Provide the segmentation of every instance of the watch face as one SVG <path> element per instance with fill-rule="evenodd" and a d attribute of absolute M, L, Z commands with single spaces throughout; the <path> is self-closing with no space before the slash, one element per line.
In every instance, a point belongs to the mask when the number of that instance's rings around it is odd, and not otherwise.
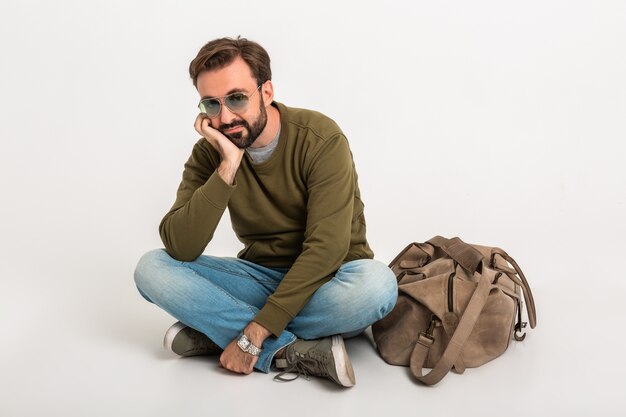
<path fill-rule="evenodd" d="M 246 338 L 243 337 L 238 340 L 238 345 L 244 350 L 248 348 L 251 342 Z"/>

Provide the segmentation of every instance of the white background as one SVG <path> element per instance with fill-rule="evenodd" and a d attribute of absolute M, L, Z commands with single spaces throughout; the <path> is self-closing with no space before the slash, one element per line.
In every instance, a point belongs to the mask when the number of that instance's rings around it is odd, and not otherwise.
<path fill-rule="evenodd" d="M 281 1 L 69 1 L 57 2 L 0 0 L 0 236 L 0 416 L 68 415 L 394 415 L 621 415 L 625 412 L 624 317 L 625 186 L 626 94 L 626 3 L 617 1 L 405 1 L 401 2 Z M 241 35 L 261 43 L 271 55 L 276 99 L 290 106 L 321 110 L 339 123 L 351 143 L 365 203 L 369 239 L 378 259 L 387 262 L 410 241 L 424 241 L 437 234 L 503 247 L 522 265 L 535 293 L 539 326 L 496 361 L 462 375 L 451 374 L 433 389 L 412 383 L 405 368 L 386 366 L 364 336 L 347 342 L 357 377 L 357 386 L 343 391 L 320 379 L 279 384 L 260 372 L 244 378 L 223 373 L 212 358 L 173 359 L 160 350 L 161 337 L 173 319 L 140 297 L 133 284 L 133 269 L 142 253 L 161 245 L 156 226 L 173 202 L 184 164 L 198 136 L 193 127 L 198 96 L 188 76 L 188 66 L 201 46 L 213 38 Z M 207 253 L 232 256 L 240 247 L 225 217 Z"/>

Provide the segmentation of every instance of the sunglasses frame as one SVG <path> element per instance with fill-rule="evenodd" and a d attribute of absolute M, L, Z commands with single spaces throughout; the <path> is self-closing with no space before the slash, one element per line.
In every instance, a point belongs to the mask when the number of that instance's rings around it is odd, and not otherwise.
<path fill-rule="evenodd" d="M 249 95 L 245 93 L 241 92 L 236 92 L 220 97 L 203 98 L 198 104 L 198 108 L 199 108 L 201 112 L 209 117 L 216 117 L 220 115 L 222 108 L 222 106 L 226 106 L 231 112 L 238 114 L 246 110 L 249 103 L 250 98 L 256 93 L 263 84 L 262 83 L 257 86 L 254 92 Z M 243 110 L 237 110 L 239 111 L 234 110 L 226 104 L 226 99 L 235 95 L 242 95 L 246 97 L 247 101 Z M 209 116 L 206 112 L 202 112 L 201 108 L 202 102 L 211 100 L 214 100 L 218 102 L 220 106 L 218 111 L 215 115 Z"/>

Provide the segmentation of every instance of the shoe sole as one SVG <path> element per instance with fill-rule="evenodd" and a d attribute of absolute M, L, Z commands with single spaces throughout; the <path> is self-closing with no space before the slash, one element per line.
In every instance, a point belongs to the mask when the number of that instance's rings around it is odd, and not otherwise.
<path fill-rule="evenodd" d="M 164 337 L 163 346 L 166 351 L 170 352 L 175 355 L 180 356 L 181 355 L 173 351 L 172 347 L 174 339 L 179 332 L 188 326 L 180 322 L 177 322 L 169 328 L 166 332 Z"/>
<path fill-rule="evenodd" d="M 355 377 L 352 365 L 347 353 L 343 337 L 339 335 L 336 335 L 332 337 L 331 349 L 335 362 L 335 368 L 340 384 L 345 387 L 351 387 L 355 385 Z"/>

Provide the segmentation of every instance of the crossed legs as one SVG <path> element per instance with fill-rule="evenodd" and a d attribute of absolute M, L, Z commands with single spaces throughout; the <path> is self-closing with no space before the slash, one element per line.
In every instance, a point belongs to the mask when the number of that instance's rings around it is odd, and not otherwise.
<path fill-rule="evenodd" d="M 183 323 L 205 334 L 218 345 L 223 348 L 240 334 L 242 329 L 254 318 L 281 281 L 288 268 L 268 268 L 237 258 L 201 255 L 192 262 L 184 262 L 173 259 L 164 249 L 156 249 L 148 252 L 141 257 L 135 270 L 134 277 L 138 290 L 145 299 L 155 304 Z M 271 337 L 266 340 L 255 368 L 264 372 L 269 372 L 275 353 L 297 339 L 315 339 L 337 334 L 348 336 L 359 333 L 374 322 L 385 316 L 395 305 L 397 294 L 396 280 L 391 270 L 381 262 L 367 259 L 348 262 L 341 266 L 334 278 L 318 289 L 307 304 L 278 337 Z"/>

